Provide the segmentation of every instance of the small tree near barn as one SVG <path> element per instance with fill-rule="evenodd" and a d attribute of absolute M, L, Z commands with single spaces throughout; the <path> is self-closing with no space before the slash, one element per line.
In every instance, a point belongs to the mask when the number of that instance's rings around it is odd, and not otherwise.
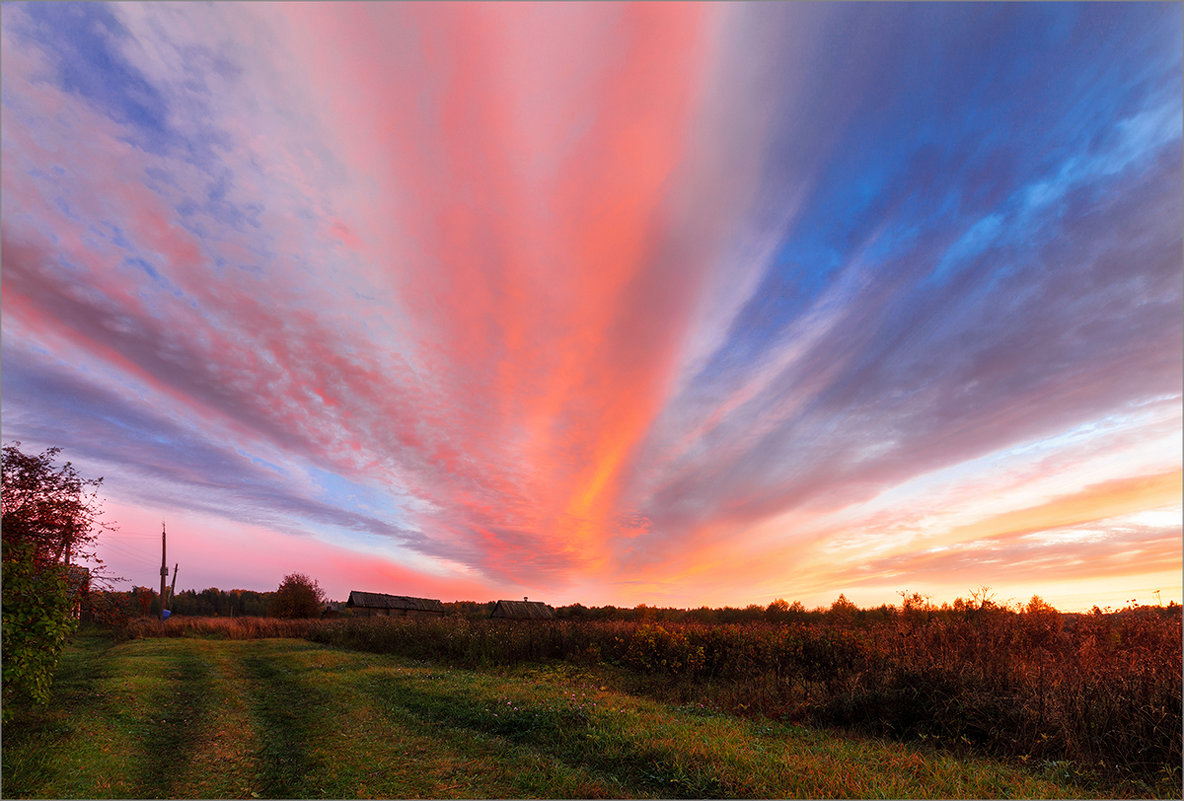
<path fill-rule="evenodd" d="M 272 600 L 269 611 L 272 616 L 283 618 L 308 618 L 319 617 L 325 598 L 325 593 L 320 587 L 317 581 L 301 573 L 295 573 L 285 576 Z"/>

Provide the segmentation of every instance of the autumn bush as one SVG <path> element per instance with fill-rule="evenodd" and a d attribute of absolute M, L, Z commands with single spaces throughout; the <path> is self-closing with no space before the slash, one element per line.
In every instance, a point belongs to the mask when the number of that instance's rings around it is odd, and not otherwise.
<path fill-rule="evenodd" d="M 42 704 L 47 703 L 60 655 L 77 624 L 71 614 L 74 602 L 63 565 L 41 563 L 29 544 L 3 540 L 3 592 L 0 640 L 2 651 L 3 721 L 10 721 L 23 704 L 30 702 Z"/>
<path fill-rule="evenodd" d="M 271 599 L 269 606 L 269 614 L 274 617 L 294 619 L 319 617 L 325 600 L 324 592 L 316 580 L 302 573 L 294 573 L 285 576 Z"/>

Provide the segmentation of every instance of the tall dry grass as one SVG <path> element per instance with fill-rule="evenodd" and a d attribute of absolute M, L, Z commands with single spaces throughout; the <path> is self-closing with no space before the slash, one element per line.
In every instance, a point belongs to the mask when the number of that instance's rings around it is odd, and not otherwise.
<path fill-rule="evenodd" d="M 922 612 L 903 618 L 894 627 L 879 627 L 866 632 L 866 657 L 860 670 L 847 671 L 812 715 L 819 720 L 898 736 L 941 738 L 1025 760 L 1050 761 L 1068 759 L 1104 775 L 1179 783 L 1182 739 L 1181 664 L 1181 614 L 1145 607 L 1113 615 L 1063 616 L 1048 608 L 1021 614 L 995 609 L 979 615 L 945 616 Z"/>
<path fill-rule="evenodd" d="M 174 616 L 164 621 L 147 617 L 138 617 L 127 620 L 116 628 L 117 636 L 129 639 L 160 637 L 191 637 L 238 640 L 269 638 L 305 638 L 320 621 L 312 619 L 287 619 L 252 617 L 202 617 Z"/>

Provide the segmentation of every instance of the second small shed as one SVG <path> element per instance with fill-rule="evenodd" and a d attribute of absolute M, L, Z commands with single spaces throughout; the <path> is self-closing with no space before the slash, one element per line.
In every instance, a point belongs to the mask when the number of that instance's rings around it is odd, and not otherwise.
<path fill-rule="evenodd" d="M 370 616 L 376 615 L 395 616 L 421 615 L 432 616 L 443 616 L 445 611 L 440 600 L 390 595 L 379 593 L 351 591 L 345 606 L 355 615 Z"/>
<path fill-rule="evenodd" d="M 494 618 L 525 620 L 548 620 L 553 618 L 553 609 L 542 602 L 498 600 L 490 616 Z"/>

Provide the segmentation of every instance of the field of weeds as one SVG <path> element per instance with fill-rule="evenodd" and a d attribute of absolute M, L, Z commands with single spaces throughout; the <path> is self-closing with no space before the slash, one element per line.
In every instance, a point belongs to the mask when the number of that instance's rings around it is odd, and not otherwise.
<path fill-rule="evenodd" d="M 304 638 L 320 621 L 309 619 L 286 619 L 255 617 L 200 617 L 174 616 L 165 621 L 149 617 L 139 617 L 128 619 L 113 629 L 120 639 L 135 639 L 165 637 L 191 637 L 240 640 L 271 638 Z"/>
<path fill-rule="evenodd" d="M 675 705 L 641 697 L 617 687 L 606 669 L 556 663 L 470 670 L 392 655 L 366 653 L 292 639 L 215 639 L 191 637 L 123 640 L 93 635 L 79 637 L 65 652 L 53 701 L 5 727 L 2 756 L 5 798 L 1084 798 L 1104 795 L 1057 772 L 939 753 L 931 749 L 719 713 L 697 704 Z"/>
<path fill-rule="evenodd" d="M 904 609 L 889 620 L 865 626 L 833 619 L 820 622 L 721 624 L 563 621 L 477 621 L 458 619 L 346 619 L 316 624 L 306 636 L 316 642 L 474 667 L 553 661 L 609 666 L 628 677 L 635 689 L 671 702 L 697 703 L 744 716 L 835 727 L 908 741 L 922 741 L 956 753 L 982 753 L 1056 768 L 1126 794 L 1178 795 L 1181 788 L 1181 617 L 1178 609 L 1146 607 L 1111 614 L 1067 615 L 1039 607 L 1021 612 L 1000 608 L 944 612 L 923 608 Z"/>
<path fill-rule="evenodd" d="M 1121 795 L 1179 796 L 1181 788 L 1182 700 L 1181 620 L 1180 607 L 1140 607 L 1109 613 L 1066 615 L 1039 603 L 1017 610 L 999 606 L 952 609 L 913 603 L 875 619 L 835 613 L 781 622 L 718 623 L 567 620 L 511 621 L 445 618 L 346 618 L 322 621 L 251 618 L 134 619 L 121 629 L 123 637 L 192 637 L 230 639 L 295 637 L 354 650 L 397 655 L 466 669 L 560 663 L 612 670 L 624 687 L 670 703 L 694 705 L 744 717 L 833 728 L 916 743 L 961 755 L 984 754 L 1063 773 L 1074 780 Z"/>

